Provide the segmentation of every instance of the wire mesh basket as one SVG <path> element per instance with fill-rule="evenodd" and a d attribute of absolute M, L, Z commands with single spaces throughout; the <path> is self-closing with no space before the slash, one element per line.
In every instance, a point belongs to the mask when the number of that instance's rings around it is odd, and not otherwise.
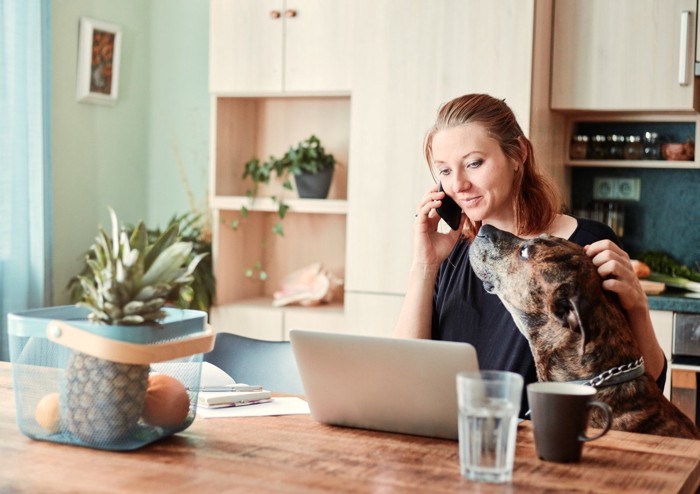
<path fill-rule="evenodd" d="M 158 325 L 138 326 L 112 326 L 95 324 L 87 320 L 88 310 L 74 306 L 61 306 L 8 314 L 8 331 L 18 426 L 22 433 L 33 439 L 110 450 L 133 450 L 185 429 L 194 421 L 203 354 L 213 349 L 214 335 L 206 323 L 206 313 L 202 311 L 166 308 L 166 317 Z"/>

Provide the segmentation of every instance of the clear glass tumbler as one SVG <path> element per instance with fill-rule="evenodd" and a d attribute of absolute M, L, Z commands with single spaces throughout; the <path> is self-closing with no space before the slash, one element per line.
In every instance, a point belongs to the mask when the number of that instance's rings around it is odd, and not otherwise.
<path fill-rule="evenodd" d="M 468 479 L 481 482 L 491 482 L 498 483 L 509 482 L 512 478 L 517 432 L 517 425 L 523 387 L 523 378 L 518 374 L 506 371 L 493 371 L 488 370 L 479 372 L 462 372 L 457 375 L 457 388 L 459 415 L 459 445 L 461 474 Z"/>

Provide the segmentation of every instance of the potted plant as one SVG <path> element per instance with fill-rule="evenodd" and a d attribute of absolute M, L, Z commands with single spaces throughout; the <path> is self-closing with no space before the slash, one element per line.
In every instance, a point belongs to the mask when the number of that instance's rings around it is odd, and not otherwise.
<path fill-rule="evenodd" d="M 279 159 L 271 155 L 267 161 L 261 161 L 255 157 L 245 164 L 243 179 L 250 179 L 254 186 L 245 193 L 253 201 L 257 196 L 260 184 L 269 184 L 271 179 L 275 177 L 281 180 L 283 189 L 293 190 L 290 176 L 294 177 L 297 192 L 300 198 L 309 198 L 322 199 L 327 197 L 337 161 L 333 155 L 326 152 L 318 137 L 312 134 L 309 138 L 292 147 Z M 274 196 L 270 197 L 277 205 L 277 212 L 279 220 L 272 228 L 273 233 L 280 236 L 284 236 L 284 232 L 282 222 L 289 208 L 282 196 Z M 259 280 L 264 280 L 268 277 L 260 261 L 253 267 L 246 269 L 245 275 L 251 279 L 257 271 Z M 241 209 L 241 215 L 244 219 L 249 217 L 249 210 L 244 205 Z M 240 225 L 239 220 L 234 220 L 230 225 L 236 231 Z"/>
<path fill-rule="evenodd" d="M 317 136 L 312 135 L 307 139 L 300 142 L 296 146 L 291 146 L 287 152 L 279 159 L 271 155 L 268 161 L 262 162 L 256 158 L 252 159 L 245 164 L 243 178 L 250 178 L 255 184 L 254 189 L 249 191 L 249 195 L 256 195 L 260 183 L 269 183 L 273 173 L 282 180 L 282 186 L 290 191 L 292 187 L 289 176 L 294 176 L 299 197 L 304 198 L 327 198 L 336 162 L 334 155 L 326 152 Z"/>

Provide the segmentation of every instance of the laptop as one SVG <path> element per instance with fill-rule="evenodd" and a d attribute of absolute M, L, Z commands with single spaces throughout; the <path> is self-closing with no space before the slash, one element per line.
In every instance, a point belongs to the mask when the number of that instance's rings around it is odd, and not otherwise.
<path fill-rule="evenodd" d="M 406 339 L 331 333 L 294 329 L 289 332 L 291 342 L 312 418 L 320 422 L 335 425 L 447 439 L 458 439 L 458 420 L 456 390 L 456 374 L 461 371 L 478 371 L 477 353 L 471 344 L 419 339 Z"/>

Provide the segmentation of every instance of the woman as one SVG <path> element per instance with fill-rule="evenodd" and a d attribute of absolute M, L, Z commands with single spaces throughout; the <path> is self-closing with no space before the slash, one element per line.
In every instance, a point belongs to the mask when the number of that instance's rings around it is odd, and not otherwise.
<path fill-rule="evenodd" d="M 509 370 L 523 375 L 526 384 L 537 380 L 533 358 L 527 341 L 517 329 L 511 317 L 496 295 L 486 293 L 481 282 L 472 271 L 468 257 L 469 244 L 482 224 L 489 224 L 527 239 L 545 232 L 583 245 L 604 279 L 603 288 L 616 293 L 631 325 L 645 361 L 646 369 L 664 389 L 666 360 L 653 332 L 646 298 L 628 256 L 619 246 L 614 232 L 604 224 L 562 214 L 560 196 L 554 184 L 538 170 L 531 144 L 524 135 L 512 111 L 503 101 L 484 94 L 470 94 L 453 99 L 440 108 L 435 125 L 428 132 L 424 145 L 426 158 L 432 174 L 440 181 L 445 192 L 438 191 L 438 185 L 432 186 L 419 203 L 414 228 L 414 255 L 407 291 L 396 329 L 397 336 L 468 342 L 476 347 L 480 368 Z M 444 234 L 438 231 L 439 216 L 434 209 L 441 206 L 447 195 L 462 208 L 461 229 Z"/>

